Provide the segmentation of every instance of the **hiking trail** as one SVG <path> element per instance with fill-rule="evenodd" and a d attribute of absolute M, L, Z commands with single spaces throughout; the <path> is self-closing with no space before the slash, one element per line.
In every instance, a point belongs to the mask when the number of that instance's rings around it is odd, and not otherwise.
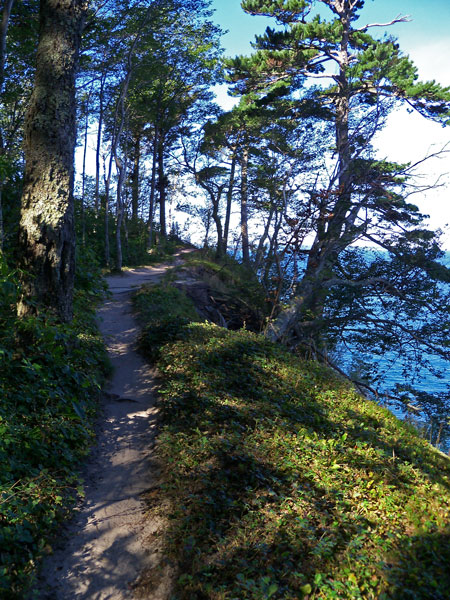
<path fill-rule="evenodd" d="M 111 295 L 98 310 L 99 323 L 114 370 L 112 378 L 106 387 L 97 428 L 96 442 L 83 469 L 85 497 L 72 518 L 64 527 L 51 555 L 45 559 L 35 594 L 42 600 L 122 600 L 136 597 L 133 593 L 133 584 L 142 572 L 159 564 L 158 543 L 154 535 L 160 526 L 158 521 L 145 515 L 145 507 L 141 495 L 151 487 L 156 467 L 152 456 L 155 442 L 157 411 L 154 405 L 155 372 L 136 351 L 136 344 L 139 328 L 132 313 L 132 293 L 142 285 L 158 283 L 172 264 L 161 264 L 130 269 L 121 274 L 106 277 Z M 155 588 L 145 596 L 149 600 L 164 600 L 169 597 L 171 585 L 170 569 L 163 568 Z M 175 265 L 181 261 L 180 252 L 176 257 Z"/>

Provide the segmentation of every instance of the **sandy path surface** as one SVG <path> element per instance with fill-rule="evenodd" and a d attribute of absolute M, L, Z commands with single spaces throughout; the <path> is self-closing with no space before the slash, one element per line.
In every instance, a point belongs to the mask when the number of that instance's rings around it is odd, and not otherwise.
<path fill-rule="evenodd" d="M 155 386 L 154 373 L 135 350 L 138 328 L 132 314 L 131 292 L 145 283 L 157 283 L 169 266 L 162 265 L 157 267 L 142 267 L 126 271 L 123 275 L 107 277 L 107 281 L 112 295 L 99 310 L 100 326 L 114 369 L 114 374 L 106 391 L 96 444 L 92 451 L 84 472 L 85 498 L 71 522 L 65 527 L 54 551 L 45 561 L 35 597 L 47 600 L 120 600 L 133 598 L 132 585 L 141 571 L 158 564 L 158 549 L 151 535 L 159 528 L 159 523 L 144 516 L 144 505 L 140 497 L 152 484 L 152 454 L 156 424 L 156 411 L 152 392 Z M 170 578 L 162 574 L 156 587 L 147 598 L 163 600 L 169 596 Z"/>

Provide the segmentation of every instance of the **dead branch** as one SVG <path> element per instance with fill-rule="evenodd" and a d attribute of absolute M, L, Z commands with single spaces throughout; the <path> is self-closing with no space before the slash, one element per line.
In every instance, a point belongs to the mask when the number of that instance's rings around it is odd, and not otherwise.
<path fill-rule="evenodd" d="M 376 23 L 368 24 L 361 28 L 357 29 L 357 31 L 365 31 L 370 28 L 375 27 L 388 27 L 393 25 L 397 23 L 409 22 L 412 20 L 410 15 L 403 16 L 400 14 L 391 21 L 386 23 Z"/>

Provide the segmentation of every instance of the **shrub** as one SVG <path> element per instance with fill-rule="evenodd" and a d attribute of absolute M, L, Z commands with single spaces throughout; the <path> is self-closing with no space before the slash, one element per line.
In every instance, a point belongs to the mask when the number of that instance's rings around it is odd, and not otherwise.
<path fill-rule="evenodd" d="M 450 460 L 419 438 L 414 429 L 397 419 L 389 411 L 363 398 L 345 381 L 317 362 L 303 360 L 249 331 L 231 331 L 206 323 L 184 323 L 164 340 L 161 329 L 155 341 L 162 383 L 159 401 L 163 424 L 157 451 L 165 466 L 158 502 L 168 519 L 165 551 L 179 573 L 175 595 L 179 600 L 196 598 L 213 599 L 335 600 L 443 599 L 448 597 L 450 548 Z M 169 317 L 164 300 L 174 292 L 163 290 L 141 295 L 143 321 L 151 315 L 163 320 Z M 146 315 L 146 298 L 151 299 L 151 308 Z M 176 318 L 190 318 L 180 310 Z"/>
<path fill-rule="evenodd" d="M 44 552 L 57 524 L 67 513 L 76 496 L 80 492 L 78 471 L 81 458 L 87 453 L 92 437 L 92 425 L 102 380 L 109 368 L 103 342 L 96 327 L 94 309 L 104 290 L 97 268 L 89 256 L 85 256 L 78 263 L 74 321 L 70 324 L 58 325 L 51 316 L 42 315 L 19 320 L 15 318 L 14 303 L 17 292 L 17 283 L 12 272 L 3 267 L 0 276 L 0 448 L 0 598 L 24 599 L 27 589 L 32 583 L 37 562 Z"/>

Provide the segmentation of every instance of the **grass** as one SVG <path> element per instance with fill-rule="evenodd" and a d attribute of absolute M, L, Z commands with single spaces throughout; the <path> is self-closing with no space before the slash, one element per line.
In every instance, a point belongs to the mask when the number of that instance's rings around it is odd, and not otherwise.
<path fill-rule="evenodd" d="M 33 582 L 37 565 L 41 557 L 50 550 L 49 544 L 60 520 L 67 516 L 76 496 L 82 492 L 79 476 L 80 459 L 87 454 L 92 438 L 92 426 L 102 381 L 108 369 L 104 346 L 94 319 L 94 308 L 104 291 L 100 282 L 99 271 L 92 266 L 91 258 L 80 257 L 77 274 L 77 289 L 75 297 L 75 316 L 71 325 L 57 325 L 50 315 L 17 320 L 14 311 L 17 289 L 14 275 L 3 265 L 0 276 L 0 426 L 0 597 L 9 600 L 25 598 Z"/>
<path fill-rule="evenodd" d="M 157 452 L 166 468 L 158 499 L 153 498 L 153 511 L 162 506 L 169 519 L 165 550 L 168 558 L 179 567 L 174 599 L 222 600 L 367 599 L 448 599 L 450 586 L 450 460 L 423 441 L 411 427 L 395 418 L 389 411 L 361 397 L 350 385 L 319 363 L 299 359 L 254 333 L 243 330 L 231 331 L 196 321 L 193 308 L 179 291 L 163 286 L 141 291 L 137 302 L 146 325 L 141 341 L 142 350 L 157 363 L 163 379 L 159 397 L 163 423 Z M 176 323 L 167 336 L 158 323 L 169 323 L 171 311 L 177 311 Z"/>

